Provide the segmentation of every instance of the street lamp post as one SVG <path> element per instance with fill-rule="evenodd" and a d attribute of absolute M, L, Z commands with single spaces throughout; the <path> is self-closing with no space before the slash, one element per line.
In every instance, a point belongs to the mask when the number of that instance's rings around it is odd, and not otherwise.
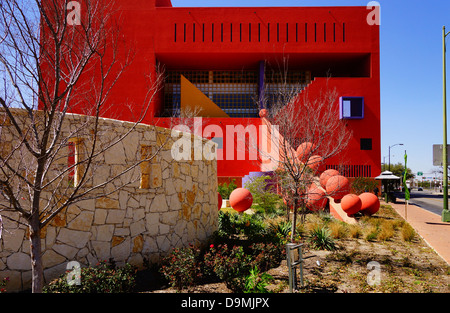
<path fill-rule="evenodd" d="M 445 41 L 446 37 L 450 32 L 446 33 L 444 25 L 443 28 L 443 150 L 443 196 L 443 201 L 442 222 L 450 222 L 450 213 L 448 209 L 448 178 L 447 145 L 447 127 L 446 92 L 446 43 Z"/>
<path fill-rule="evenodd" d="M 397 143 L 399 144 L 395 144 L 391 146 L 389 146 L 389 162 L 388 160 L 389 164 L 388 167 L 389 171 L 391 170 L 391 166 L 389 165 L 391 165 L 390 158 L 390 149 L 395 146 L 399 145 L 403 146 L 403 144 L 401 143 Z"/>

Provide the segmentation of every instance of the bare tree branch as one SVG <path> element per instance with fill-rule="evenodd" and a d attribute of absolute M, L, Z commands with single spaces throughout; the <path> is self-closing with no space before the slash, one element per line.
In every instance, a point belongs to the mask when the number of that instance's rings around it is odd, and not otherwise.
<path fill-rule="evenodd" d="M 293 223 L 291 235 L 291 240 L 294 240 L 296 224 L 296 216 L 299 211 L 302 216 L 302 222 L 307 211 L 306 204 L 310 192 L 314 192 L 313 184 L 320 186 L 317 177 L 317 169 L 323 165 L 327 159 L 335 156 L 345 149 L 349 142 L 350 134 L 344 123 L 337 118 L 338 114 L 337 91 L 327 86 L 318 96 L 313 97 L 309 94 L 306 82 L 293 79 L 289 74 L 289 68 L 285 59 L 282 69 L 272 71 L 273 77 L 267 80 L 277 83 L 277 88 L 273 88 L 267 92 L 262 100 L 267 111 L 263 120 L 268 129 L 272 142 L 279 154 L 274 156 L 260 149 L 261 155 L 277 165 L 276 176 L 286 202 L 293 207 Z M 299 156 L 296 150 L 300 144 L 311 143 L 311 148 L 306 150 L 305 154 Z M 276 125 L 276 129 L 269 126 Z"/>
<path fill-rule="evenodd" d="M 155 96 L 161 88 L 162 72 L 156 68 L 156 76 L 149 76 L 148 90 L 141 110 L 123 133 L 119 136 L 111 138 L 103 135 L 100 127 L 101 119 L 110 108 L 108 98 L 122 75 L 127 69 L 133 58 L 133 48 L 122 41 L 115 6 L 107 1 L 81 0 L 85 12 L 82 16 L 80 26 L 69 25 L 67 18 L 68 14 L 67 1 L 53 0 L 31 0 L 27 1 L 9 0 L 0 3 L 0 77 L 4 83 L 0 90 L 0 136 L 9 140 L 0 141 L 0 210 L 19 212 L 21 216 L 17 221 L 29 227 L 32 268 L 33 292 L 42 292 L 43 272 L 40 231 L 66 208 L 81 201 L 99 197 L 97 190 L 104 190 L 103 196 L 109 195 L 135 182 L 139 178 L 133 174 L 140 165 L 155 158 L 169 138 L 162 142 L 148 155 L 126 166 L 103 181 L 94 183 L 95 172 L 101 167 L 99 159 L 108 151 L 125 140 L 144 119 Z M 69 147 L 74 138 L 84 139 L 83 154 L 78 155 L 74 163 L 68 165 Z M 68 114 L 76 108 L 84 108 L 84 113 L 90 118 Z M 72 171 L 78 171 L 76 184 L 69 184 Z M 153 70 L 149 64 L 149 72 Z M 67 123 L 70 115 L 71 123 Z"/>

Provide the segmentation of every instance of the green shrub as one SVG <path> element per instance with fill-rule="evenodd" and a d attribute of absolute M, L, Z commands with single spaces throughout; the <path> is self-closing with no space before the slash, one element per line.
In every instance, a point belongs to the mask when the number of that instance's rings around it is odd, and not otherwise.
<path fill-rule="evenodd" d="M 277 223 L 272 223 L 269 225 L 269 229 L 274 232 L 278 234 L 283 237 L 288 237 L 292 229 L 292 222 L 288 221 L 281 221 Z"/>
<path fill-rule="evenodd" d="M 365 192 L 373 192 L 373 191 L 379 184 L 375 179 L 371 178 L 361 177 L 356 177 L 352 183 L 351 187 L 352 193 L 358 195 Z"/>
<path fill-rule="evenodd" d="M 162 260 L 161 272 L 165 278 L 169 281 L 170 285 L 180 290 L 187 287 L 192 286 L 198 282 L 202 276 L 201 269 L 199 262 L 200 250 L 192 246 L 184 248 L 174 248 L 171 253 Z"/>
<path fill-rule="evenodd" d="M 9 280 L 9 277 L 4 277 L 6 278 L 2 278 L 4 279 L 0 281 L 0 293 L 5 293 L 7 290 L 4 288 L 2 287 L 5 287 L 7 284 Z"/>
<path fill-rule="evenodd" d="M 262 240 L 267 233 L 267 228 L 263 220 L 260 219 L 257 214 L 249 215 L 251 214 L 240 214 L 224 212 L 219 212 L 218 228 L 219 236 L 222 237 L 232 237 L 236 235 L 241 235 L 246 236 L 248 240 L 253 241 L 258 241 Z"/>
<path fill-rule="evenodd" d="M 225 212 L 219 211 L 218 216 L 218 232 L 221 237 L 225 237 L 234 235 L 238 234 L 238 230 L 236 227 L 236 222 L 238 218 L 238 215 L 236 214 Z"/>
<path fill-rule="evenodd" d="M 44 287 L 43 292 L 48 293 L 124 293 L 133 292 L 136 284 L 136 276 L 137 268 L 129 264 L 125 264 L 125 267 L 118 268 L 113 264 L 109 264 L 105 261 L 102 261 L 94 267 L 81 268 L 81 285 L 69 285 L 67 281 L 67 274 L 62 275 L 57 279 L 53 281 L 48 285 Z"/>
<path fill-rule="evenodd" d="M 218 191 L 222 198 L 223 199 L 229 199 L 229 197 L 232 191 L 237 188 L 237 184 L 236 186 L 235 181 L 234 178 L 229 184 L 225 183 L 221 184 L 218 185 Z"/>
<path fill-rule="evenodd" d="M 240 228 L 240 233 L 247 237 L 248 241 L 259 241 L 263 240 L 263 238 L 267 233 L 267 228 L 263 220 L 262 220 L 255 214 L 251 215 L 247 214 L 242 214 L 238 226 L 239 230 Z"/>
<path fill-rule="evenodd" d="M 277 245 L 272 243 L 255 243 L 250 246 L 252 258 L 251 267 L 257 266 L 260 270 L 266 271 L 270 269 L 278 266 L 283 259 L 285 255 L 285 251 L 284 246 Z"/>
<path fill-rule="evenodd" d="M 205 277 L 218 279 L 225 282 L 229 288 L 236 292 L 241 292 L 245 289 L 246 279 L 252 269 L 258 268 L 258 270 L 266 271 L 279 265 L 284 257 L 285 252 L 284 247 L 271 243 L 254 243 L 245 249 L 241 246 L 235 245 L 230 249 L 228 244 L 220 244 L 216 246 L 212 244 L 209 249 L 205 254 L 203 264 Z"/>
<path fill-rule="evenodd" d="M 249 274 L 251 258 L 245 254 L 242 246 L 233 246 L 230 250 L 227 244 L 226 244 L 216 246 L 212 245 L 211 244 L 210 249 L 204 256 L 204 273 L 210 276 L 215 276 L 226 283 L 228 287 L 234 291 L 239 292 L 244 289 L 246 275 Z"/>
<path fill-rule="evenodd" d="M 276 189 L 274 185 L 269 185 L 269 182 L 272 178 L 269 176 L 262 176 L 253 178 L 245 184 L 245 188 L 249 190 L 253 197 L 253 202 L 254 206 L 261 210 L 265 213 L 271 214 L 276 212 L 276 204 L 280 201 L 281 197 L 276 193 Z"/>
<path fill-rule="evenodd" d="M 260 272 L 257 266 L 255 266 L 255 267 L 251 269 L 249 274 L 246 278 L 245 280 L 244 293 L 269 293 L 270 291 L 266 288 L 273 279 L 274 278 L 270 275 L 266 273 L 260 273 Z"/>
<path fill-rule="evenodd" d="M 334 238 L 331 236 L 331 232 L 325 227 L 316 227 L 310 231 L 308 240 L 312 247 L 313 248 L 319 250 L 336 250 L 337 248 Z"/>

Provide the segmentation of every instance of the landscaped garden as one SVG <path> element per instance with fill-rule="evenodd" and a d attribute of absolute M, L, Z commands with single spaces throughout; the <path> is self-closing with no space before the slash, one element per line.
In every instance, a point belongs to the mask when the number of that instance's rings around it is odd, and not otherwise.
<path fill-rule="evenodd" d="M 278 201 L 269 212 L 256 205 L 247 213 L 237 213 L 230 209 L 222 209 L 219 213 L 219 229 L 207 246 L 174 249 L 159 265 L 149 265 L 145 271 L 137 271 L 129 267 L 125 269 L 112 269 L 101 263 L 99 271 L 82 273 L 82 286 L 67 286 L 64 276 L 45 289 L 49 292 L 128 292 L 132 291 L 165 293 L 178 292 L 230 293 L 235 292 L 263 292 L 284 293 L 289 291 L 285 251 L 285 245 L 290 239 L 291 224 L 286 217 L 286 211 L 282 201 Z M 336 220 L 326 212 L 312 212 L 307 214 L 304 224 L 297 224 L 296 241 L 303 243 L 303 270 L 304 286 L 299 286 L 298 292 L 308 293 L 323 292 L 449 292 L 449 280 L 450 268 L 389 205 L 383 205 L 374 216 L 360 216 L 358 225 L 350 225 Z M 368 267 L 369 262 L 378 262 L 380 279 L 378 284 L 369 284 L 368 279 L 372 269 Z M 99 279 L 107 279 L 105 283 L 99 284 Z M 97 284 L 95 289 L 85 284 Z"/>
<path fill-rule="evenodd" d="M 362 217 L 357 225 L 349 225 L 334 219 L 327 212 L 308 213 L 305 224 L 297 226 L 298 242 L 304 243 L 303 255 L 304 261 L 303 267 L 304 285 L 297 292 L 449 292 L 449 280 L 450 268 L 415 232 L 390 206 L 386 205 L 381 207 L 377 214 L 370 217 Z M 165 287 L 154 292 L 282 292 L 288 292 L 288 270 L 286 265 L 284 248 L 289 239 L 290 223 L 286 221 L 282 207 L 269 215 L 259 212 L 252 214 L 238 214 L 226 211 L 220 213 L 220 230 L 209 247 L 199 250 L 192 247 L 183 251 L 193 251 L 190 266 L 186 266 L 188 262 L 186 257 L 181 261 L 177 258 L 183 254 L 177 251 L 166 259 L 168 267 L 163 268 L 162 273 L 169 279 Z M 367 266 L 373 260 L 380 265 L 380 284 L 369 284 L 368 277 L 372 269 Z M 178 273 L 179 277 L 196 277 L 182 284 L 174 278 Z M 190 268 L 195 275 L 186 275 L 186 268 Z"/>

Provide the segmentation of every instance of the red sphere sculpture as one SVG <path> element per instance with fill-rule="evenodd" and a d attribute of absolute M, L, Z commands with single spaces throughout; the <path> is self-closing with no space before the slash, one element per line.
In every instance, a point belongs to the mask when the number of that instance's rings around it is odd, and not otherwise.
<path fill-rule="evenodd" d="M 325 207 L 327 203 L 326 193 L 322 189 L 318 187 L 314 184 L 313 184 L 308 188 L 307 193 L 307 195 L 306 204 L 309 209 L 313 211 L 323 210 Z"/>
<path fill-rule="evenodd" d="M 337 170 L 333 169 L 329 169 L 327 170 L 326 170 L 321 174 L 319 180 L 320 178 L 320 183 L 323 188 L 326 188 L 326 184 L 329 178 L 333 176 L 339 175 L 339 173 Z"/>
<path fill-rule="evenodd" d="M 267 115 L 267 110 L 265 109 L 261 109 L 259 112 L 259 116 L 262 118 L 266 117 Z"/>
<path fill-rule="evenodd" d="M 221 209 L 223 200 L 219 192 L 218 195 L 218 210 L 219 210 Z"/>
<path fill-rule="evenodd" d="M 307 163 L 306 164 L 307 166 L 315 172 L 317 171 L 322 163 L 323 160 L 322 157 L 317 155 L 314 155 L 309 158 Z"/>
<path fill-rule="evenodd" d="M 231 207 L 238 212 L 243 212 L 250 208 L 252 204 L 253 200 L 252 193 L 251 195 L 250 191 L 244 188 L 238 188 L 234 190 L 233 190 L 231 194 L 229 199 Z"/>
<path fill-rule="evenodd" d="M 345 213 L 349 216 L 353 215 L 360 211 L 361 209 L 362 204 L 361 200 L 357 195 L 353 194 L 347 194 L 342 198 L 341 203 L 341 207 Z"/>
<path fill-rule="evenodd" d="M 345 177 L 341 175 L 337 175 L 329 178 L 326 185 L 326 192 L 327 192 L 329 196 L 333 197 L 334 200 L 340 200 L 346 195 L 350 193 L 350 185 L 349 180 Z"/>
<path fill-rule="evenodd" d="M 380 202 L 378 198 L 375 194 L 367 192 L 359 195 L 359 197 L 361 200 L 362 204 L 361 209 L 362 213 L 369 216 L 374 214 L 379 211 L 380 206 Z"/>
<path fill-rule="evenodd" d="M 306 162 L 308 159 L 313 149 L 314 150 L 315 149 L 315 145 L 309 142 L 305 142 L 301 144 L 300 144 L 297 149 L 296 151 L 298 159 L 302 162 Z"/>

